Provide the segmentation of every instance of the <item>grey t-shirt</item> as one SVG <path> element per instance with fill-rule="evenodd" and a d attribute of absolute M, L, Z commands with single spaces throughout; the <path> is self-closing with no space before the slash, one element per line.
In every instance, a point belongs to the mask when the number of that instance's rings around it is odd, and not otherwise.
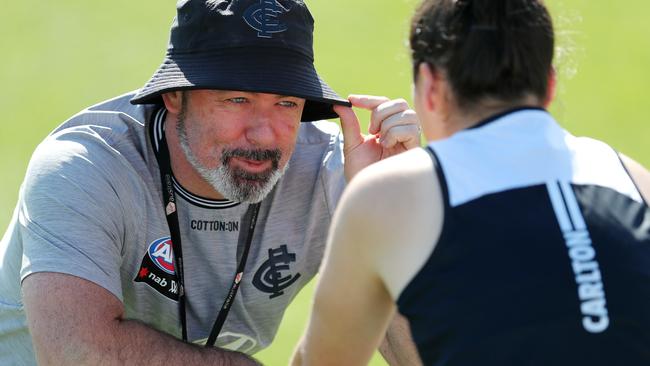
<path fill-rule="evenodd" d="M 0 244 L 0 364 L 35 364 L 20 293 L 20 283 L 28 274 L 46 271 L 71 274 L 91 281 L 110 291 L 124 303 L 127 318 L 136 319 L 180 339 L 181 335 L 178 306 L 178 294 L 169 229 L 162 204 L 160 175 L 156 158 L 157 142 L 164 130 L 164 109 L 153 105 L 135 106 L 129 104 L 131 93 L 84 110 L 61 125 L 38 146 L 30 162 L 12 221 Z M 217 342 L 217 346 L 252 354 L 268 346 L 274 338 L 285 309 L 298 292 L 316 273 L 322 257 L 331 216 L 345 184 L 343 169 L 342 138 L 337 125 L 327 122 L 301 123 L 296 148 L 286 173 L 262 204 L 241 287 Z M 246 230 L 240 222 L 249 205 L 225 200 L 217 201 L 195 196 L 175 182 L 176 197 L 183 248 L 185 288 L 187 297 L 188 339 L 196 344 L 204 343 L 233 280 L 237 263 L 239 231 Z"/>

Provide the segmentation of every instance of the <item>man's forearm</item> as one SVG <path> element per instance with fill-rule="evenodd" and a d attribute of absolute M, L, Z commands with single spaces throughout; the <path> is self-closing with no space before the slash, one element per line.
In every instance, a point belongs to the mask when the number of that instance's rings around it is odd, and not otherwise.
<path fill-rule="evenodd" d="M 66 274 L 42 272 L 29 275 L 23 282 L 23 297 L 27 319 L 33 345 L 39 365 L 128 365 L 167 364 L 187 366 L 198 365 L 259 365 L 254 359 L 241 353 L 215 348 L 208 348 L 186 343 L 136 320 L 124 320 L 124 307 L 118 299 L 101 287 L 87 280 Z"/>
<path fill-rule="evenodd" d="M 213 347 L 209 348 L 183 342 L 173 337 L 155 330 L 140 322 L 129 320 L 115 320 L 114 327 L 107 329 L 97 329 L 97 335 L 89 339 L 81 340 L 81 344 L 74 342 L 60 343 L 60 352 L 46 352 L 50 357 L 45 356 L 43 352 L 39 353 L 39 364 L 52 365 L 70 364 L 79 365 L 117 365 L 169 364 L 186 366 L 197 365 L 251 366 L 262 365 L 246 354 Z"/>
<path fill-rule="evenodd" d="M 116 365 L 135 364 L 139 365 L 146 364 L 177 364 L 185 366 L 195 365 L 204 365 L 253 366 L 261 364 L 249 356 L 242 353 L 213 347 L 207 347 L 186 343 L 168 335 L 157 331 L 139 322 L 127 320 L 128 321 L 120 321 L 118 333 L 122 334 L 115 337 L 120 339 L 121 347 L 117 351 Z"/>
<path fill-rule="evenodd" d="M 386 335 L 379 348 L 380 352 L 388 364 L 392 366 L 416 366 L 422 364 L 412 338 L 409 325 L 408 320 L 398 313 L 396 313 L 386 332 Z"/>

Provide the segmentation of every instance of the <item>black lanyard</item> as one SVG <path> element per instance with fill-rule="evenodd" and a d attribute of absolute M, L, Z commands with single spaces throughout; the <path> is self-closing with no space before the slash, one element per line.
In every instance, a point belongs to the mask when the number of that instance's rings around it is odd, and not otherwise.
<path fill-rule="evenodd" d="M 163 133 L 160 140 L 157 158 L 161 175 L 163 198 L 163 203 L 170 232 L 174 257 L 176 275 L 179 283 L 179 313 L 182 329 L 182 338 L 186 343 L 188 339 L 187 332 L 186 305 L 184 283 L 184 268 L 181 239 L 176 203 L 175 194 L 173 187 L 171 164 L 168 147 L 165 134 Z M 242 228 L 248 227 L 248 230 L 240 230 L 238 241 L 238 249 L 243 242 L 243 249 L 232 284 L 216 319 L 206 343 L 206 347 L 213 347 L 226 319 L 241 282 L 245 267 L 257 220 L 260 203 L 250 205 L 242 220 Z"/>

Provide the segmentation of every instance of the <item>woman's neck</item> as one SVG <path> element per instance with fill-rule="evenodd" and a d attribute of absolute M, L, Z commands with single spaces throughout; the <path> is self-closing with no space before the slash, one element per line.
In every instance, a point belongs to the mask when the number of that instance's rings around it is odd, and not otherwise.
<path fill-rule="evenodd" d="M 461 109 L 457 107 L 451 108 L 442 124 L 444 134 L 450 136 L 459 131 L 467 129 L 472 127 L 493 116 L 518 108 L 532 107 L 543 108 L 542 104 L 537 97 L 530 95 L 515 101 L 508 102 L 492 99 L 485 99 L 478 103 L 472 108 Z"/>

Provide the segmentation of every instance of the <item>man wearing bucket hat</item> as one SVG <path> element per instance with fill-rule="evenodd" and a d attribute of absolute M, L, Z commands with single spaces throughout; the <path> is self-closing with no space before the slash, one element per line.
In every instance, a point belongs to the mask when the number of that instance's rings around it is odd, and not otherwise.
<path fill-rule="evenodd" d="M 0 245 L 0 364 L 58 364 L 255 364 L 249 356 L 271 344 L 287 305 L 318 270 L 332 212 L 346 181 L 365 165 L 419 145 L 417 119 L 405 102 L 363 95 L 342 99 L 320 79 L 313 66 L 312 40 L 313 20 L 302 0 L 181 0 L 172 28 L 169 47 L 163 64 L 142 89 L 90 107 L 63 123 L 38 146 L 30 162 L 14 217 Z M 350 104 L 371 110 L 370 136 L 363 136 Z M 341 117 L 344 139 L 335 124 L 317 120 Z"/>

